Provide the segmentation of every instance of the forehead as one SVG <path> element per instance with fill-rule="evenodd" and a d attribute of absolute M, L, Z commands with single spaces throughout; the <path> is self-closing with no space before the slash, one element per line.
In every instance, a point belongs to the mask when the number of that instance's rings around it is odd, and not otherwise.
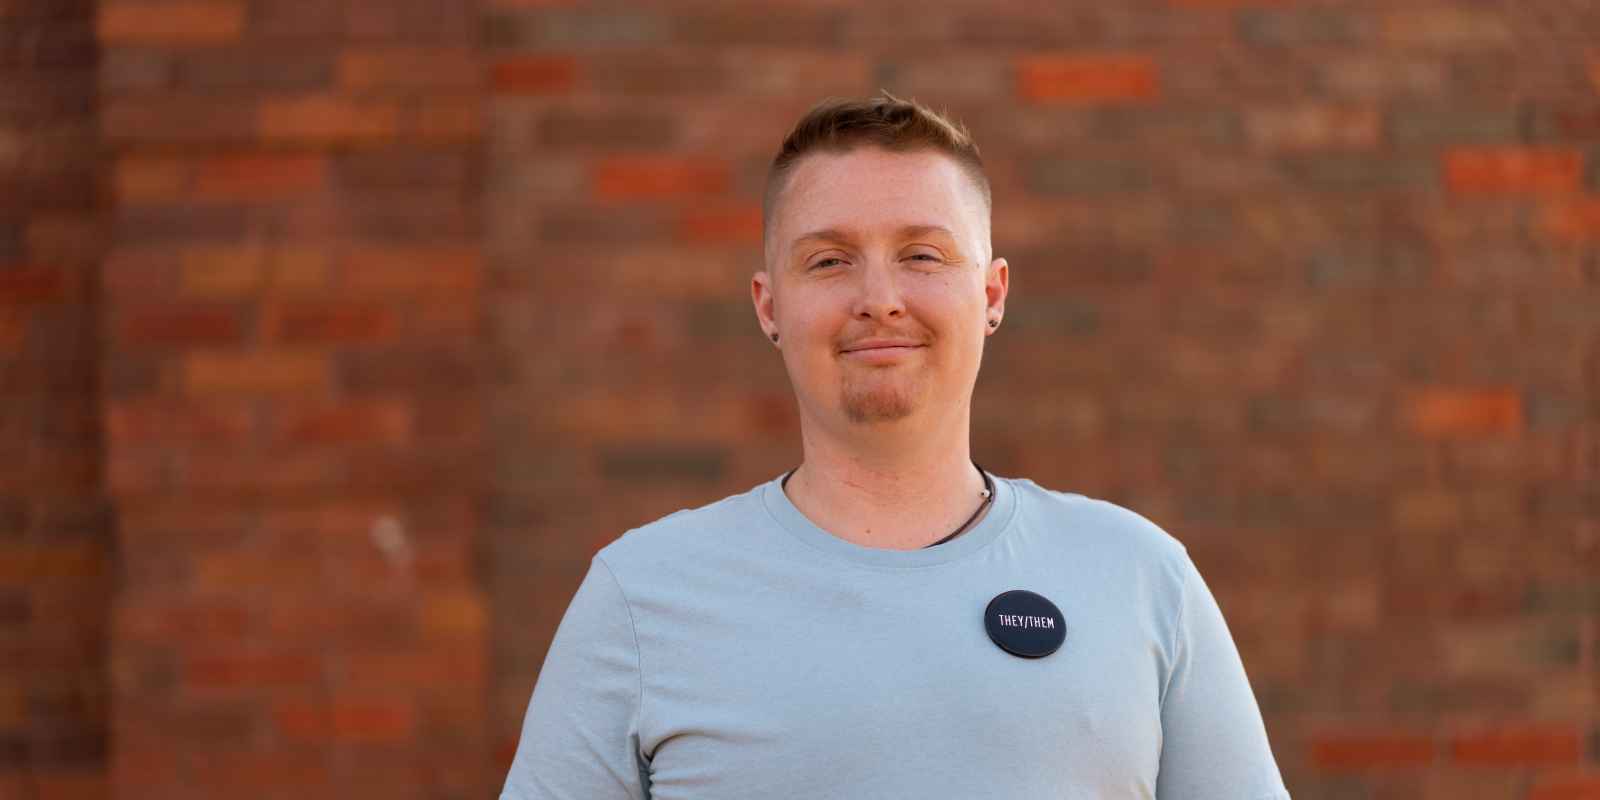
<path fill-rule="evenodd" d="M 894 153 L 877 148 L 862 148 L 843 153 L 817 153 L 806 156 L 794 168 L 783 191 L 773 223 L 773 243 L 785 247 L 803 233 L 823 227 L 872 231 L 898 229 L 907 224 L 941 225 L 964 237 L 975 235 L 982 200 L 955 160 L 934 151 Z"/>

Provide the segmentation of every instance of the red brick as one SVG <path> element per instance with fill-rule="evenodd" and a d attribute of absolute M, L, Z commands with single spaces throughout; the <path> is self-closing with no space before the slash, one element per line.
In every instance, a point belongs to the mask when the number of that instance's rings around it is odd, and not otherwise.
<path fill-rule="evenodd" d="M 213 0 L 206 2 L 123 2 L 113 0 L 99 7 L 97 30 L 99 38 L 105 43 L 150 45 L 171 44 L 220 44 L 237 41 L 244 27 L 246 11 L 244 3 Z"/>
<path fill-rule="evenodd" d="M 1180 8 L 1205 9 L 1228 9 L 1258 7 L 1275 7 L 1289 5 L 1294 0 L 1167 0 L 1168 4 Z"/>
<path fill-rule="evenodd" d="M 478 86 L 482 80 L 482 67 L 475 50 L 451 47 L 424 47 L 389 46 L 352 49 L 341 53 L 337 69 L 337 80 L 342 89 L 367 90 L 377 88 L 457 88 Z"/>
<path fill-rule="evenodd" d="M 187 598 L 178 603 L 125 600 L 116 609 L 116 631 L 118 636 L 132 642 L 150 641 L 165 644 L 181 641 L 203 641 L 215 644 L 241 642 L 251 631 L 251 613 L 241 602 L 225 600 L 199 601 Z"/>
<path fill-rule="evenodd" d="M 190 191 L 193 179 L 193 167 L 191 163 L 182 159 L 163 156 L 125 156 L 117 161 L 113 178 L 113 186 L 119 200 L 126 203 L 142 203 L 156 201 L 169 201 L 182 198 Z"/>
<path fill-rule="evenodd" d="M 424 689 L 446 686 L 477 685 L 482 683 L 486 674 L 486 654 L 480 649 L 450 647 L 403 653 L 353 652 L 341 659 L 342 682 L 352 687 L 381 686 L 402 690 L 409 688 Z"/>
<path fill-rule="evenodd" d="M 327 169 L 325 157 L 310 155 L 260 153 L 211 157 L 202 162 L 196 171 L 194 193 L 199 199 L 229 201 L 268 201 L 305 194 L 321 188 L 325 184 Z"/>
<path fill-rule="evenodd" d="M 1582 181 L 1583 159 L 1579 152 L 1568 150 L 1520 148 L 1458 148 L 1446 152 L 1443 156 L 1446 187 L 1452 192 L 1465 194 L 1550 193 L 1578 191 Z"/>
<path fill-rule="evenodd" d="M 412 138 L 429 143 L 473 141 L 483 136 L 485 121 L 484 97 L 476 95 L 462 96 L 432 96 L 420 99 L 416 102 L 414 119 L 408 130 Z"/>
<path fill-rule="evenodd" d="M 326 302 L 305 302 L 272 306 L 264 314 L 263 335 L 267 341 L 301 345 L 370 343 L 394 340 L 397 329 L 396 313 L 390 308 L 363 304 Z"/>
<path fill-rule="evenodd" d="M 729 184 L 729 171 L 727 165 L 706 159 L 665 156 L 612 156 L 603 159 L 593 167 L 592 178 L 595 196 L 604 200 L 625 200 L 667 198 L 717 194 L 727 191 Z"/>
<path fill-rule="evenodd" d="M 481 255 L 477 247 L 469 245 L 452 246 L 396 247 L 373 245 L 354 247 L 338 260 L 336 268 L 341 288 L 349 292 L 432 296 L 442 293 L 476 293 L 480 284 L 482 268 Z"/>
<path fill-rule="evenodd" d="M 320 393 L 329 386 L 330 368 L 327 356 L 314 353 L 263 351 L 259 352 L 221 352 L 188 354 L 184 360 L 184 385 L 188 391 L 201 394 L 228 393 Z"/>
<path fill-rule="evenodd" d="M 290 652 L 214 651 L 187 657 L 183 666 L 183 679 L 186 685 L 205 689 L 301 686 L 311 687 L 321 682 L 322 668 L 320 659 L 310 654 Z"/>
<path fill-rule="evenodd" d="M 279 407 L 275 413 L 274 437 L 293 443 L 326 444 L 371 442 L 375 443 L 400 444 L 409 440 L 413 428 L 414 413 L 410 403 L 396 400 L 351 400 L 332 405 Z"/>
<path fill-rule="evenodd" d="M 137 402 L 114 402 L 105 406 L 105 421 L 107 437 L 111 444 L 132 446 L 183 441 L 243 442 L 249 439 L 254 428 L 254 412 L 250 404 L 213 402 L 198 404 L 161 400 Z"/>
<path fill-rule="evenodd" d="M 1150 57 L 1134 54 L 1085 54 L 1081 55 L 1037 56 L 1023 58 L 1017 65 L 1017 93 L 1023 101 L 1039 103 L 1097 104 L 1143 102 L 1155 99 L 1159 93 L 1158 71 Z"/>
<path fill-rule="evenodd" d="M 491 72 L 491 81 L 495 93 L 514 95 L 539 95 L 564 94 L 572 91 L 577 82 L 578 68 L 574 58 L 559 56 L 530 56 L 494 63 Z"/>
<path fill-rule="evenodd" d="M 1540 216 L 1540 228 L 1554 239 L 1570 242 L 1600 241 L 1600 196 L 1588 196 L 1552 203 L 1543 209 Z"/>
<path fill-rule="evenodd" d="M 67 274 L 63 270 L 44 267 L 22 266 L 8 267 L 0 266 L 0 303 L 7 305 L 26 305 L 63 302 L 68 296 Z"/>
<path fill-rule="evenodd" d="M 1317 768 L 1333 771 L 1349 771 L 1382 768 L 1425 766 L 1434 760 L 1435 745 L 1432 737 L 1419 734 L 1376 732 L 1372 733 L 1353 733 L 1321 734 L 1313 736 L 1310 745 L 1310 760 Z"/>
<path fill-rule="evenodd" d="M 127 345 L 228 345 L 242 341 L 244 330 L 237 309 L 197 306 L 176 306 L 165 308 L 142 308 L 123 312 L 116 330 L 120 342 Z"/>
<path fill-rule="evenodd" d="M 257 122 L 260 135 L 268 140 L 326 143 L 358 142 L 391 139 L 399 133 L 402 114 L 400 103 L 390 100 L 364 99 L 330 95 L 307 96 L 268 100 L 261 104 Z"/>
<path fill-rule="evenodd" d="M 1400 415 L 1407 431 L 1424 436 L 1437 437 L 1511 435 L 1523 429 L 1523 411 L 1520 393 L 1504 389 L 1460 389 L 1438 387 L 1410 391 L 1403 395 Z"/>
<path fill-rule="evenodd" d="M 686 209 L 678 225 L 678 239 L 692 243 L 754 243 L 762 241 L 762 211 L 758 205 L 742 208 L 703 208 L 697 207 Z"/>
<path fill-rule="evenodd" d="M 318 705 L 302 702 L 283 702 L 274 707 L 273 717 L 280 731 L 290 738 L 309 741 L 380 742 L 403 742 L 411 736 L 415 726 L 414 711 L 410 705 L 398 702 L 364 702 L 335 700 L 331 705 Z"/>
<path fill-rule="evenodd" d="M 1456 761 L 1467 764 L 1495 766 L 1526 766 L 1556 764 L 1578 764 L 1582 757 L 1583 739 L 1581 726 L 1577 724 L 1549 723 L 1460 734 L 1452 737 L 1450 745 L 1451 754 Z"/>

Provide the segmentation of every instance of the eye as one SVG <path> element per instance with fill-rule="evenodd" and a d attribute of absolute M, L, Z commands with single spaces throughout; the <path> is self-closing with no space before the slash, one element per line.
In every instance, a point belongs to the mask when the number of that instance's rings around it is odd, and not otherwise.
<path fill-rule="evenodd" d="M 811 265 L 811 269 L 823 268 L 829 262 L 842 262 L 841 259 L 834 257 L 829 257 L 818 261 Z"/>

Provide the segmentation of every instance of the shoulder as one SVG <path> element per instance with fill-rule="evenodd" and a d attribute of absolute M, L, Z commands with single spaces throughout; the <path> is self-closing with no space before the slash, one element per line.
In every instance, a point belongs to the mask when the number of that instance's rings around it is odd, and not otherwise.
<path fill-rule="evenodd" d="M 1080 543 L 1091 545 L 1098 550 L 1121 552 L 1138 561 L 1159 563 L 1171 569 L 1180 569 L 1189 558 L 1186 547 L 1179 539 L 1139 512 L 1110 501 L 1085 495 L 1046 488 L 1027 478 L 1009 478 L 1018 496 L 1019 509 L 1030 523 L 1050 529 L 1058 529 Z"/>
<path fill-rule="evenodd" d="M 743 492 L 698 507 L 681 509 L 625 532 L 599 550 L 596 556 L 614 571 L 628 570 L 635 566 L 658 568 L 671 562 L 687 558 L 692 559 L 701 553 L 716 549 L 736 532 L 748 528 L 754 515 L 764 513 L 760 495 L 762 484 Z"/>

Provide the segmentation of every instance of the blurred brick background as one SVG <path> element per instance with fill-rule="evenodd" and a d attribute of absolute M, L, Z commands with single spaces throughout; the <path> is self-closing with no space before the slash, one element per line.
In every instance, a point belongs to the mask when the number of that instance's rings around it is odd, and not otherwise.
<path fill-rule="evenodd" d="M 547 642 L 593 550 L 631 526 L 750 487 L 795 464 L 798 432 L 784 373 L 749 311 L 748 274 L 760 263 L 759 185 L 783 132 L 816 99 L 889 89 L 949 110 L 976 133 L 995 184 L 994 248 L 1013 263 L 1014 294 L 975 398 L 974 455 L 990 470 L 1128 504 L 1185 541 L 1228 616 L 1296 799 L 1600 798 L 1600 12 L 1591 0 L 1143 0 L 1137 3 L 596 3 L 514 0 L 0 0 L 0 798 L 484 797 L 499 789 Z"/>

